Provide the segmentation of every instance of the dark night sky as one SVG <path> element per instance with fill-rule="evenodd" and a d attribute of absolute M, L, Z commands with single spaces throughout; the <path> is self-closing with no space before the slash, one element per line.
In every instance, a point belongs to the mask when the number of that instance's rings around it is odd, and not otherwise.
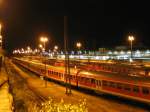
<path fill-rule="evenodd" d="M 39 36 L 44 35 L 49 36 L 50 40 L 47 47 L 52 48 L 56 44 L 63 47 L 63 33 L 64 29 L 63 16 L 68 14 L 69 20 L 69 35 L 71 48 L 75 47 L 74 43 L 78 41 L 83 42 L 84 49 L 96 49 L 99 47 L 113 47 L 119 45 L 128 45 L 127 39 L 127 35 L 131 34 L 136 37 L 135 45 L 143 44 L 148 47 L 150 47 L 150 43 L 149 39 L 150 33 L 150 23 L 148 3 L 144 2 L 144 0 L 141 2 L 137 0 L 131 0 L 123 2 L 123 0 L 113 1 L 115 0 L 106 1 L 108 0 L 87 0 L 84 2 L 73 2 L 72 0 L 69 2 L 64 2 L 64 0 L 5 0 L 1 0 L 2 2 L 0 5 L 0 21 L 2 21 L 4 27 L 3 30 L 3 35 L 5 39 L 5 47 L 9 50 L 20 47 L 31 46 L 36 47 L 38 44 Z"/>

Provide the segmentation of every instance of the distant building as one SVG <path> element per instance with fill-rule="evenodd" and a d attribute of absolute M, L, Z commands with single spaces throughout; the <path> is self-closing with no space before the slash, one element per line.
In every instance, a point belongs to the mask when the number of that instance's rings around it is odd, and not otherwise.
<path fill-rule="evenodd" d="M 127 50 L 129 48 L 126 46 L 117 46 L 116 45 L 115 50 Z"/>
<path fill-rule="evenodd" d="M 108 49 L 106 48 L 99 48 L 100 55 L 101 54 L 106 54 L 108 51 Z"/>

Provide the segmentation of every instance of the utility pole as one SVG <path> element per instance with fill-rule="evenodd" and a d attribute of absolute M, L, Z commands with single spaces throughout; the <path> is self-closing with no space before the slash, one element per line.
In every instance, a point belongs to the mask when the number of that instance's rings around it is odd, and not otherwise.
<path fill-rule="evenodd" d="M 133 58 L 132 49 L 134 38 L 133 36 L 129 36 L 128 39 L 130 42 L 131 55 L 130 56 L 130 62 L 134 61 L 131 59 Z"/>
<path fill-rule="evenodd" d="M 69 54 L 68 39 L 68 26 L 67 28 L 68 24 L 68 17 L 66 16 L 64 16 L 64 43 L 65 57 L 65 72 L 64 76 L 66 84 L 66 94 L 69 94 L 67 95 L 71 94 L 71 84 L 70 69 L 70 63 L 69 65 L 70 61 L 69 58 Z"/>
<path fill-rule="evenodd" d="M 2 34 L 1 33 L 2 25 L 0 23 L 0 49 L 2 49 Z"/>
<path fill-rule="evenodd" d="M 2 57 L 3 55 L 1 54 L 3 54 L 2 51 L 2 34 L 1 33 L 2 25 L 0 23 L 0 70 L 1 72 L 2 64 L 2 59 L 3 61 Z M 1 55 L 2 55 L 2 56 L 1 56 Z"/>

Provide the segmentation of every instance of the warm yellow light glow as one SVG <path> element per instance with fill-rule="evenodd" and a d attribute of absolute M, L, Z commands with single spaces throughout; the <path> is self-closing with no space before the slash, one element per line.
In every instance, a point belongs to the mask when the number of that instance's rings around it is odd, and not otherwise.
<path fill-rule="evenodd" d="M 0 0 L 0 5 L 2 5 L 3 0 Z"/>
<path fill-rule="evenodd" d="M 28 45 L 27 49 L 30 50 L 30 47 Z"/>
<path fill-rule="evenodd" d="M 23 47 L 21 50 L 22 51 L 24 51 Z"/>
<path fill-rule="evenodd" d="M 36 50 L 35 48 L 35 52 L 38 52 L 37 48 Z"/>
<path fill-rule="evenodd" d="M 43 48 L 42 44 L 39 44 L 39 47 L 42 48 Z"/>
<path fill-rule="evenodd" d="M 76 46 L 79 48 L 83 45 L 79 42 L 77 42 Z"/>
<path fill-rule="evenodd" d="M 2 39 L 2 36 L 0 34 L 0 39 Z"/>
<path fill-rule="evenodd" d="M 58 48 L 58 46 L 54 46 L 54 49 L 57 50 Z"/>
<path fill-rule="evenodd" d="M 42 42 L 47 42 L 48 40 L 48 38 L 46 37 L 41 37 L 40 40 Z"/>
<path fill-rule="evenodd" d="M 133 41 L 134 39 L 134 37 L 133 36 L 129 36 L 128 39 L 129 41 Z"/>

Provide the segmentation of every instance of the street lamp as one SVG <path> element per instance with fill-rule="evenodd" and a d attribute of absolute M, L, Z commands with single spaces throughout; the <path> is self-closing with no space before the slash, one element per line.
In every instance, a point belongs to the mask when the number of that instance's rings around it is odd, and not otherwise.
<path fill-rule="evenodd" d="M 76 44 L 77 48 L 79 48 L 80 49 L 82 45 L 80 42 L 77 42 Z"/>
<path fill-rule="evenodd" d="M 41 48 L 43 48 L 42 44 L 39 44 L 39 48 L 43 49 Z"/>
<path fill-rule="evenodd" d="M 28 45 L 27 50 L 29 57 L 30 55 L 30 53 L 31 49 Z"/>
<path fill-rule="evenodd" d="M 58 50 L 58 46 L 54 46 L 54 50 Z"/>
<path fill-rule="evenodd" d="M 130 62 L 132 62 L 132 47 L 133 43 L 132 42 L 134 41 L 134 37 L 133 36 L 129 36 L 128 39 L 130 42 L 130 47 L 131 51 Z"/>
<path fill-rule="evenodd" d="M 28 46 L 27 49 L 28 50 L 32 49 Z"/>
<path fill-rule="evenodd" d="M 45 45 L 48 40 L 48 38 L 46 37 L 41 37 L 40 40 L 43 44 L 44 49 L 46 48 L 46 45 Z M 44 51 L 45 51 L 46 50 L 44 50 Z"/>
<path fill-rule="evenodd" d="M 46 37 L 41 37 L 40 40 L 43 44 L 43 46 L 41 45 L 39 45 L 39 48 L 41 46 L 41 48 L 44 47 L 43 49 L 45 53 L 46 49 L 46 45 L 45 45 L 48 40 L 48 38 Z M 46 75 L 46 55 L 45 57 L 45 76 L 46 78 L 47 73 Z M 46 88 L 47 86 L 47 82 L 45 78 L 45 86 Z"/>
<path fill-rule="evenodd" d="M 58 46 L 56 44 L 54 47 L 54 54 L 56 54 L 56 60 L 57 58 L 57 54 Z"/>
<path fill-rule="evenodd" d="M 41 51 L 43 51 L 43 47 L 42 44 L 39 44 L 39 49 L 40 47 Z M 42 54 L 40 53 L 39 52 L 40 56 L 40 60 L 42 61 Z"/>

